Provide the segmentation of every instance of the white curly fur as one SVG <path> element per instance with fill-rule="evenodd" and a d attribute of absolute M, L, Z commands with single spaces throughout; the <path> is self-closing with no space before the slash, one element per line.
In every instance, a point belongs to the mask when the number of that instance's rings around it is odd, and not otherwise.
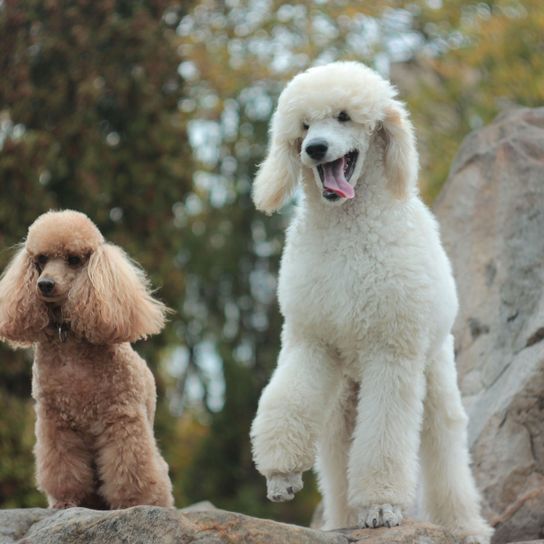
<path fill-rule="evenodd" d="M 325 508 L 325 527 L 397 525 L 414 497 L 420 451 L 427 509 L 432 520 L 475 542 L 488 543 L 492 531 L 480 514 L 479 497 L 470 470 L 466 434 L 467 420 L 457 385 L 451 329 L 457 310 L 456 290 L 448 259 L 442 247 L 436 222 L 419 197 L 416 186 L 417 158 L 412 127 L 403 104 L 395 99 L 395 89 L 375 72 L 360 63 L 340 62 L 310 69 L 294 78 L 282 93 L 272 122 L 269 153 L 257 175 L 254 186 L 255 206 L 268 213 L 277 210 L 300 182 L 303 198 L 289 227 L 279 275 L 279 300 L 284 322 L 278 366 L 262 395 L 251 432 L 255 464 L 273 490 L 274 500 L 292 499 L 298 475 L 316 464 Z M 355 197 L 327 201 L 317 166 L 337 159 L 355 149 L 360 152 L 349 182 L 355 188 Z M 309 143 L 324 140 L 328 149 L 322 160 L 313 160 L 306 151 Z M 341 110 L 350 117 L 340 121 Z"/>

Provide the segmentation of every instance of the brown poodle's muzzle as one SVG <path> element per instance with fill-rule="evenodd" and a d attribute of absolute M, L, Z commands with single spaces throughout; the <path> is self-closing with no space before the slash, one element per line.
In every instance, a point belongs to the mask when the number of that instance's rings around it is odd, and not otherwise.
<path fill-rule="evenodd" d="M 77 275 L 79 270 L 68 264 L 65 258 L 57 257 L 59 258 L 48 258 L 46 261 L 42 259 L 42 263 L 37 264 L 40 274 L 36 284 L 37 292 L 41 299 L 48 303 L 57 303 L 61 302 L 66 298 L 72 284 Z"/>
<path fill-rule="evenodd" d="M 41 294 L 45 296 L 49 296 L 53 294 L 55 286 L 55 281 L 48 277 L 40 277 L 37 283 L 39 289 Z"/>

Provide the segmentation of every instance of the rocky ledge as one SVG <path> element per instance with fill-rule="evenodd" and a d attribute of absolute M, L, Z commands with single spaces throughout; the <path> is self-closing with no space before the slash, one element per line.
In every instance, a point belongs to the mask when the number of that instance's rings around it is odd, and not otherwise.
<path fill-rule="evenodd" d="M 454 544 L 458 544 L 456 538 L 444 528 L 425 522 L 407 519 L 397 528 L 363 529 L 351 528 L 332 531 L 322 531 L 248 516 L 214 508 L 208 501 L 182 509 L 140 506 L 123 510 L 101 511 L 79 508 L 56 510 L 39 508 L 0 510 L 0 544 L 242 544 Z M 544 540 L 531 540 L 511 544 L 544 544 Z"/>
<path fill-rule="evenodd" d="M 320 531 L 215 509 L 209 503 L 182 509 L 142 506 L 112 511 L 99 511 L 82 508 L 73 508 L 59 511 L 39 508 L 4 510 L 0 511 L 0 544 L 141 544 L 284 544 L 288 543 L 305 544 L 455 544 L 455 538 L 444 529 L 428 523 L 407 520 L 399 527 L 388 529 L 344 529 L 337 531 Z"/>

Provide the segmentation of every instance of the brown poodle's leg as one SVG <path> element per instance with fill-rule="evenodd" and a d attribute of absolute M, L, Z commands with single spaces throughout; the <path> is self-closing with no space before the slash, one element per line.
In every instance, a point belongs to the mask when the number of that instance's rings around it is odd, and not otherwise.
<path fill-rule="evenodd" d="M 47 496 L 49 507 L 56 508 L 66 508 L 74 506 L 79 506 L 88 494 L 93 492 L 94 484 L 94 474 L 92 468 L 92 453 L 85 445 L 81 437 L 74 431 L 61 425 L 57 422 L 46 418 L 38 411 L 38 416 L 36 422 L 36 433 L 37 441 L 34 449 L 36 460 L 36 475 L 39 489 L 43 491 Z"/>
<path fill-rule="evenodd" d="M 90 509 L 99 510 L 109 510 L 109 505 L 102 496 L 97 493 L 99 492 L 94 492 L 84 498 L 80 505 L 82 507 Z"/>
<path fill-rule="evenodd" d="M 137 415 L 119 417 L 110 423 L 98 438 L 98 465 L 99 477 L 102 482 L 101 493 L 113 509 L 142 505 L 173 506 L 172 488 L 168 473 L 168 467 L 158 451 L 147 415 L 143 411 Z"/>

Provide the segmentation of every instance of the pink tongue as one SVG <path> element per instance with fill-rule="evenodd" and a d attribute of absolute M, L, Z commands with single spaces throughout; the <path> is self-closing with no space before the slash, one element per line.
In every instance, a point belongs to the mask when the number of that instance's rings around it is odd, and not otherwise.
<path fill-rule="evenodd" d="M 350 199 L 354 197 L 354 189 L 344 177 L 344 156 L 332 162 L 324 164 L 322 165 L 324 176 L 324 180 L 323 184 L 326 189 L 335 193 L 340 197 Z"/>

